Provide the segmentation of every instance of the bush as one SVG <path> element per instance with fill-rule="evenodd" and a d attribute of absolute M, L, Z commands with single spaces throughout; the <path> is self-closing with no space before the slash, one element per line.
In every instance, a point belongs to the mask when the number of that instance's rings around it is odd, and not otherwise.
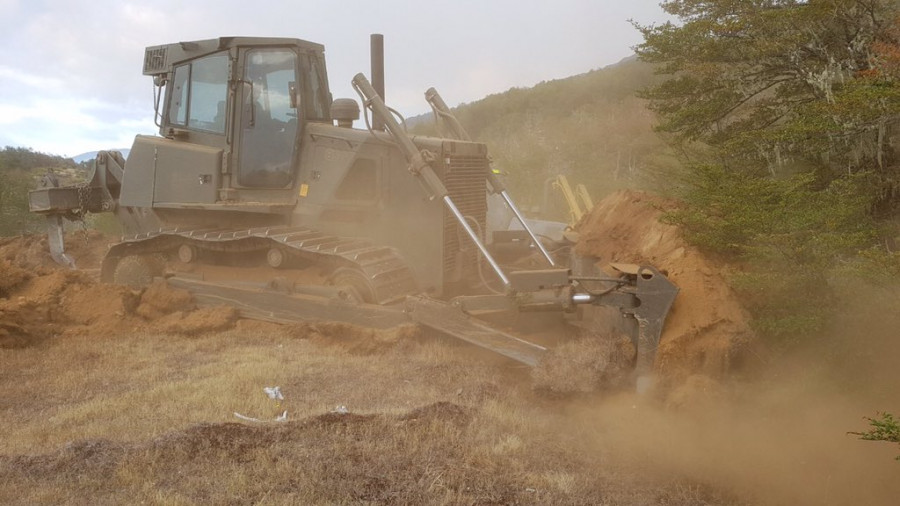
<path fill-rule="evenodd" d="M 895 443 L 900 443 L 900 421 L 888 413 L 879 413 L 880 418 L 866 418 L 872 428 L 866 432 L 850 432 L 850 434 L 860 436 L 860 439 L 871 441 L 883 441 Z M 900 461 L 900 455 L 895 459 Z"/>
<path fill-rule="evenodd" d="M 730 172 L 719 165 L 690 166 L 685 176 L 685 207 L 666 215 L 666 220 L 682 227 L 688 240 L 707 252 L 715 254 L 741 266 L 741 272 L 732 278 L 733 285 L 754 317 L 754 326 L 761 335 L 780 345 L 792 345 L 820 332 L 828 322 L 836 301 L 832 281 L 835 276 L 851 270 L 855 273 L 865 271 L 871 262 L 859 253 L 865 250 L 869 258 L 889 261 L 877 246 L 880 235 L 878 224 L 870 212 L 873 200 L 866 191 L 865 176 L 849 176 L 827 183 L 820 183 L 813 174 L 804 173 L 781 179 L 741 172 Z"/>
<path fill-rule="evenodd" d="M 34 179 L 30 174 L 16 170 L 11 171 L 0 171 L 0 236 L 10 236 L 39 231 L 43 223 L 42 217 L 29 212 L 27 196 L 29 190 L 35 187 Z"/>

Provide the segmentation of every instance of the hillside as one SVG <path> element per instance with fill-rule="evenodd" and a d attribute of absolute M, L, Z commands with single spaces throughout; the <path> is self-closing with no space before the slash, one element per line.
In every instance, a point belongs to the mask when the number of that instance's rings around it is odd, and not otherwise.
<path fill-rule="evenodd" d="M 653 130 L 654 116 L 634 93 L 656 79 L 652 66 L 630 57 L 614 65 L 564 79 L 543 82 L 531 88 L 516 88 L 456 107 L 454 111 L 473 139 L 487 143 L 497 168 L 508 174 L 508 183 L 514 196 L 524 209 L 549 206 L 543 216 L 561 218 L 563 213 L 559 198 L 546 196 L 546 184 L 537 184 L 559 174 L 567 175 L 574 183 L 584 183 L 595 200 L 622 188 L 644 188 L 651 184 L 651 176 L 660 165 L 676 163 L 668 154 L 665 143 Z M 419 116 L 411 121 L 420 133 L 435 133 L 433 124 Z M 449 103 L 453 97 L 444 97 Z"/>
<path fill-rule="evenodd" d="M 71 159 L 33 151 L 32 149 L 6 146 L 0 153 L 0 225 L 0 236 L 16 235 L 25 231 L 37 231 L 43 222 L 42 218 L 28 213 L 27 192 L 35 187 L 40 176 L 48 169 L 53 169 L 62 182 L 75 181 L 82 172 L 77 164 Z"/>

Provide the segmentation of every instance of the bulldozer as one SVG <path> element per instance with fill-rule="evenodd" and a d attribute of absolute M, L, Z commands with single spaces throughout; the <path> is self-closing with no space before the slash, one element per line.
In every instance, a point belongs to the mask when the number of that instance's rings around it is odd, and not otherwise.
<path fill-rule="evenodd" d="M 114 212 L 125 235 L 108 249 L 100 270 L 101 281 L 141 287 L 162 276 L 172 285 L 189 290 L 201 303 L 234 305 L 244 316 L 280 322 L 324 319 L 382 328 L 412 322 L 534 367 L 549 348 L 522 336 L 495 315 L 530 315 L 572 326 L 582 325 L 594 307 L 612 308 L 636 349 L 634 378 L 639 385 L 649 383 L 660 333 L 678 288 L 651 265 L 614 265 L 612 273 L 598 269 L 594 258 L 562 257 L 533 232 L 491 166 L 486 144 L 473 141 L 434 88 L 425 93 L 443 137 L 409 135 L 403 117 L 384 103 L 383 37 L 372 35 L 372 82 L 361 72 L 351 82 L 360 99 L 332 98 L 326 71 L 324 45 L 294 38 L 227 37 L 147 47 L 142 72 L 153 79 L 155 120 L 160 135 L 137 135 L 126 160 L 118 151 L 99 151 L 88 182 L 64 187 L 50 177 L 29 194 L 30 211 L 46 216 L 51 256 L 59 263 L 76 268 L 64 248 L 63 219 L 80 219 L 87 213 Z M 489 202 L 505 204 L 521 226 L 520 231 L 490 230 L 486 220 Z M 539 265 L 526 268 L 511 267 L 510 253 L 535 256 Z"/>

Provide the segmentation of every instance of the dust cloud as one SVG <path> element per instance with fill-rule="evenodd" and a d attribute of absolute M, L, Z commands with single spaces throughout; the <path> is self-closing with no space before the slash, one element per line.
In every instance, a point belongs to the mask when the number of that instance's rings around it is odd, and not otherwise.
<path fill-rule="evenodd" d="M 832 505 L 893 504 L 900 495 L 900 464 L 893 460 L 900 450 L 896 445 L 861 441 L 846 432 L 866 429 L 862 416 L 870 415 L 877 406 L 862 397 L 836 391 L 830 378 L 797 365 L 769 371 L 770 376 L 763 379 L 715 385 L 715 394 L 692 398 L 691 403 L 676 408 L 627 394 L 593 403 L 583 402 L 568 407 L 571 423 L 593 428 L 584 432 L 587 444 L 593 445 L 604 460 L 627 462 L 635 471 L 664 478 L 679 477 L 727 491 L 752 504 Z M 900 406 L 895 398 L 892 407 Z"/>
<path fill-rule="evenodd" d="M 686 244 L 677 228 L 659 222 L 659 215 L 670 203 L 636 192 L 620 192 L 603 201 L 579 225 L 580 236 L 579 253 L 595 255 L 602 261 L 650 263 L 665 271 L 681 289 L 662 337 L 655 367 L 662 386 L 651 399 L 625 394 L 595 402 L 579 402 L 567 408 L 576 427 L 590 426 L 585 438 L 598 452 L 632 464 L 637 471 L 666 476 L 677 476 L 732 492 L 738 497 L 758 504 L 895 504 L 900 494 L 900 464 L 893 459 L 900 451 L 897 445 L 862 441 L 847 432 L 868 430 L 865 417 L 900 410 L 900 371 L 895 360 L 900 354 L 898 292 L 882 287 L 860 286 L 844 287 L 845 309 L 835 317 L 832 329 L 788 354 L 767 354 L 750 329 L 748 317 L 724 281 L 722 267 Z"/>

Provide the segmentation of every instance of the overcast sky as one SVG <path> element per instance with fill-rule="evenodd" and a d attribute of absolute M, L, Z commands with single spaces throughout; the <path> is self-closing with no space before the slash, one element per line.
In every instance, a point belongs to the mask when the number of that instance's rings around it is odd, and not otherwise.
<path fill-rule="evenodd" d="M 528 87 L 543 81 L 571 76 L 612 64 L 631 54 L 641 35 L 628 23 L 629 18 L 645 25 L 666 19 L 656 0 L 567 0 L 541 1 L 519 0 L 308 0 L 282 1 L 188 0 L 120 1 L 105 0 L 0 0 L 0 39 L 4 54 L 0 62 L 0 146 L 29 147 L 42 152 L 70 156 L 101 149 L 130 147 L 135 133 L 154 134 L 151 78 L 141 74 L 145 46 L 226 36 L 271 36 L 300 38 L 324 44 L 331 88 L 335 97 L 357 97 L 348 83 L 357 72 L 369 73 L 369 34 L 382 33 L 385 38 L 387 103 L 405 115 L 420 114 L 429 110 L 422 93 L 433 85 L 451 106 L 517 87 Z"/>

